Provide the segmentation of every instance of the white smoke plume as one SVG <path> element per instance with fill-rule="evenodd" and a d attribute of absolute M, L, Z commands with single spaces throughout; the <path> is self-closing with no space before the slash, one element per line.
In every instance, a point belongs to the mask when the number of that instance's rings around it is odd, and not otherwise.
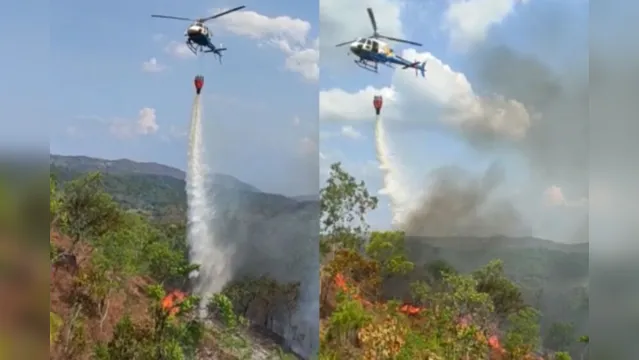
<path fill-rule="evenodd" d="M 215 212 L 213 205 L 207 191 L 208 187 L 206 182 L 209 172 L 205 157 L 205 147 L 203 141 L 201 115 L 200 96 L 196 95 L 192 112 L 189 148 L 186 188 L 188 203 L 188 239 L 191 262 L 200 265 L 196 281 L 195 292 L 199 295 L 205 297 L 222 290 L 223 286 L 230 280 L 230 273 L 227 266 L 228 250 L 225 246 L 219 244 L 216 240 L 214 232 L 210 225 Z"/>

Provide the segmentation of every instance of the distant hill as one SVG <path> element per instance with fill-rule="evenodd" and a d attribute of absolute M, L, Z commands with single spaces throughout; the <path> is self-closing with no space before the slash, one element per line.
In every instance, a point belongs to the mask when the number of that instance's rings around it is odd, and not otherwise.
<path fill-rule="evenodd" d="M 185 219 L 187 202 L 185 187 L 185 171 L 157 163 L 137 162 L 125 159 L 113 160 L 108 160 L 83 156 L 70 156 L 50 155 L 50 171 L 61 182 L 68 181 L 89 172 L 100 171 L 103 175 L 106 190 L 122 205 L 126 208 L 133 209 L 146 213 L 158 219 L 165 220 Z M 234 194 L 243 193 L 261 194 L 260 190 L 229 175 L 221 174 L 213 174 L 210 179 L 211 191 L 218 193 L 223 197 L 225 192 Z"/>
<path fill-rule="evenodd" d="M 108 160 L 83 156 L 72 156 L 50 155 L 50 164 L 52 167 L 75 173 L 83 173 L 95 171 L 100 171 L 106 174 L 117 175 L 147 175 L 158 176 L 158 178 L 169 177 L 175 179 L 184 181 L 186 178 L 186 173 L 179 169 L 157 163 L 149 162 L 137 162 L 126 159 Z M 228 188 L 240 191 L 257 192 L 262 192 L 255 187 L 239 180 L 232 176 L 223 174 L 212 174 L 212 186 Z"/>
<path fill-rule="evenodd" d="M 408 294 L 408 284 L 429 272 L 428 265 L 438 260 L 443 260 L 462 272 L 470 272 L 497 258 L 503 261 L 506 275 L 520 285 L 527 301 L 541 309 L 545 316 L 541 326 L 546 329 L 554 321 L 572 322 L 581 332 L 586 330 L 588 318 L 589 248 L 588 243 L 578 244 L 563 244 L 533 237 L 517 238 L 499 236 L 491 237 L 467 237 L 407 237 L 406 242 L 406 249 L 410 259 L 416 264 L 416 271 L 410 278 L 398 279 L 391 285 L 389 292 L 397 294 Z"/>

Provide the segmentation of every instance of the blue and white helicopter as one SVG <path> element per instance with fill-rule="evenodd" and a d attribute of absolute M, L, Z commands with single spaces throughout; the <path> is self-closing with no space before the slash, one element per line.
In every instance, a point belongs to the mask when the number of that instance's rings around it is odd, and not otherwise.
<path fill-rule="evenodd" d="M 354 40 L 341 43 L 336 45 L 338 47 L 348 45 L 351 53 L 359 58 L 353 61 L 362 68 L 377 73 L 378 71 L 378 64 L 382 64 L 392 68 L 396 65 L 402 66 L 402 69 L 414 68 L 417 74 L 418 70 L 424 78 L 425 76 L 425 66 L 426 62 L 420 62 L 418 61 L 412 62 L 399 56 L 384 42 L 378 39 L 383 39 L 405 43 L 417 46 L 423 46 L 421 44 L 411 41 L 385 36 L 378 33 L 377 29 L 377 25 L 372 8 L 367 8 L 368 14 L 374 31 L 372 36 L 365 38 L 360 37 Z"/>
<path fill-rule="evenodd" d="M 221 45 L 217 48 L 211 41 L 211 36 L 214 34 L 203 24 L 207 21 L 215 19 L 228 14 L 245 8 L 245 6 L 241 6 L 204 18 L 194 19 L 162 15 L 151 15 L 152 17 L 188 21 L 194 22 L 186 29 L 184 36 L 187 37 L 186 44 L 193 53 L 197 55 L 198 52 L 208 53 L 212 53 L 218 57 L 221 64 L 222 61 L 222 51 L 228 50 Z"/>

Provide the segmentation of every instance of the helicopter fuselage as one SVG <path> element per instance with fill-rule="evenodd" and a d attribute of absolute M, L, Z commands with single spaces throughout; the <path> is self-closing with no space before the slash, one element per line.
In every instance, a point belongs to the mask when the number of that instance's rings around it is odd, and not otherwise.
<path fill-rule="evenodd" d="M 210 39 L 211 33 L 206 26 L 196 23 L 188 27 L 185 33 L 189 41 L 200 46 L 210 46 Z"/>
<path fill-rule="evenodd" d="M 376 63 L 388 63 L 405 66 L 411 63 L 395 55 L 392 49 L 387 44 L 376 39 L 372 39 L 359 39 L 351 44 L 349 48 L 350 52 L 357 56 L 360 60 Z"/>

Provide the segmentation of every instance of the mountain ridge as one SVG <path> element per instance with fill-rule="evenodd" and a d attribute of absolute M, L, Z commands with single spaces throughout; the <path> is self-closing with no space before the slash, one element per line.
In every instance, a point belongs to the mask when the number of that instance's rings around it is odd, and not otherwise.
<path fill-rule="evenodd" d="M 120 159 L 106 159 L 81 155 L 60 155 L 50 154 L 50 166 L 63 167 L 73 171 L 83 173 L 93 171 L 101 171 L 105 173 L 120 175 L 128 175 L 132 174 L 164 176 L 184 181 L 186 180 L 186 172 L 180 169 L 155 162 L 140 162 L 122 158 Z M 254 186 L 229 175 L 215 172 L 212 176 L 213 182 L 219 184 L 239 190 L 253 192 L 263 192 Z"/>

